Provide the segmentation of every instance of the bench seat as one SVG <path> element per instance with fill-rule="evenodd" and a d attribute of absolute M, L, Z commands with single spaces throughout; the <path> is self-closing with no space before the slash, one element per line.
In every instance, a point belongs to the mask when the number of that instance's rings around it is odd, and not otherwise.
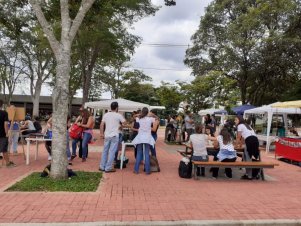
<path fill-rule="evenodd" d="M 196 161 L 192 161 L 193 169 L 193 174 L 195 179 L 196 177 L 196 168 L 199 167 L 210 167 L 229 168 L 260 168 L 261 170 L 260 174 L 262 179 L 263 181 L 264 179 L 263 167 L 264 168 L 274 168 L 274 167 L 279 165 L 279 164 L 271 162 L 242 162 L 238 161 L 234 162 L 228 162 L 210 161 L 206 162 Z"/>

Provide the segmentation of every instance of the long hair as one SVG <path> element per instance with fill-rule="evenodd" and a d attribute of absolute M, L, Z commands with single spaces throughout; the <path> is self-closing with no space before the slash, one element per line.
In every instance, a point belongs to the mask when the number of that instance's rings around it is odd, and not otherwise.
<path fill-rule="evenodd" d="M 220 132 L 221 137 L 222 135 L 223 140 L 223 144 L 227 145 L 227 144 L 231 143 L 232 139 L 231 140 L 231 135 L 228 130 L 228 129 L 224 127 Z"/>
<path fill-rule="evenodd" d="M 84 109 L 82 113 L 82 122 L 83 124 L 87 124 L 88 120 L 91 115 L 89 111 L 86 109 Z"/>
<path fill-rule="evenodd" d="M 245 125 L 248 130 L 252 130 L 252 129 L 249 124 L 247 124 L 243 117 L 244 116 L 238 115 L 236 117 L 239 121 L 238 125 L 241 124 Z"/>
<path fill-rule="evenodd" d="M 143 107 L 140 115 L 140 119 L 146 117 L 147 116 L 149 111 L 147 107 Z"/>

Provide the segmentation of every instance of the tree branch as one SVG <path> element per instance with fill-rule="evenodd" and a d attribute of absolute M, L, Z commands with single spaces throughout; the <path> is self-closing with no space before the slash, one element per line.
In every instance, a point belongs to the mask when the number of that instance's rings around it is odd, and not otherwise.
<path fill-rule="evenodd" d="M 78 12 L 74 20 L 73 20 L 69 35 L 70 40 L 71 44 L 73 40 L 84 18 L 86 14 L 91 7 L 95 1 L 96 0 L 83 0 Z"/>
<path fill-rule="evenodd" d="M 56 57 L 58 58 L 59 53 L 60 45 L 57 39 L 56 39 L 51 26 L 46 19 L 44 14 L 41 8 L 40 3 L 38 0 L 29 0 L 30 5 L 31 4 L 33 9 L 40 24 L 45 34 Z"/>

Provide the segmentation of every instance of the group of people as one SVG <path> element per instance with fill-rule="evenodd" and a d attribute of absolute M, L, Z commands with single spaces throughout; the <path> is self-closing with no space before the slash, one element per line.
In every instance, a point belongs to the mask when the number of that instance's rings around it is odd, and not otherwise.
<path fill-rule="evenodd" d="M 133 116 L 134 119 L 132 127 L 134 132 L 132 138 L 133 138 L 132 142 L 135 146 L 136 160 L 134 168 L 134 173 L 137 174 L 139 173 L 139 167 L 142 160 L 144 159 L 145 173 L 150 175 L 150 154 L 156 156 L 155 142 L 156 142 L 159 123 L 158 117 L 156 115 L 155 111 L 149 112 L 148 108 L 144 107 L 141 111 L 137 112 Z M 118 145 L 120 141 L 120 129 L 122 126 L 126 126 L 126 120 L 122 115 L 118 113 L 118 102 L 111 102 L 111 110 L 104 115 L 102 121 L 100 125 L 100 136 L 104 138 L 104 146 L 101 160 L 99 164 L 99 170 L 106 172 L 115 172 L 114 165 L 114 159 L 118 150 Z"/>
<path fill-rule="evenodd" d="M 195 125 L 195 133 L 191 135 L 188 144 L 190 144 L 193 149 L 193 154 L 191 158 L 195 161 L 209 161 L 207 149 L 208 141 L 212 141 L 215 149 L 219 149 L 218 153 L 214 155 L 214 161 L 229 162 L 235 162 L 237 158 L 235 147 L 242 147 L 243 143 L 245 143 L 244 161 L 252 161 L 252 159 L 259 159 L 259 142 L 254 130 L 245 121 L 242 116 L 239 115 L 235 117 L 236 133 L 236 137 L 234 140 L 231 134 L 227 125 L 222 128 L 219 133 L 213 133 L 212 127 L 213 129 L 212 123 L 208 128 L 208 124 L 205 128 L 200 124 Z M 246 173 L 240 178 L 250 180 L 258 177 L 259 176 L 252 173 L 252 169 L 246 169 Z M 212 173 L 212 178 L 216 179 L 218 175 L 219 168 L 213 168 L 210 170 Z M 205 176 L 205 170 L 202 166 L 201 168 L 197 167 L 197 176 Z M 232 178 L 232 172 L 231 168 L 225 168 L 225 176 L 228 178 Z M 209 117 L 207 116 L 206 120 L 208 121 Z"/>

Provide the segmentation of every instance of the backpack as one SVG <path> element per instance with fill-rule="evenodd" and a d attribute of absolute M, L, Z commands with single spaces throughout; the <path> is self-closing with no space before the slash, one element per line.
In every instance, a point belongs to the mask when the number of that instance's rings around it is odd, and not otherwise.
<path fill-rule="evenodd" d="M 51 164 L 48 164 L 44 169 L 42 173 L 41 172 L 40 177 L 48 177 L 50 173 L 51 169 Z M 71 169 L 67 169 L 67 173 L 69 178 L 73 176 L 77 176 L 77 174 Z"/>
<path fill-rule="evenodd" d="M 70 127 L 69 134 L 70 138 L 75 139 L 77 139 L 81 138 L 82 132 L 83 132 L 83 128 L 77 125 L 78 124 L 74 124 Z"/>
<path fill-rule="evenodd" d="M 192 164 L 191 160 L 187 158 L 184 158 L 180 161 L 178 171 L 180 177 L 183 178 L 187 178 L 187 179 L 192 177 Z"/>
<path fill-rule="evenodd" d="M 150 171 L 153 172 L 160 172 L 160 169 L 158 161 L 156 157 L 155 156 L 151 156 L 150 154 Z"/>
<path fill-rule="evenodd" d="M 115 164 L 114 167 L 115 168 L 119 169 L 121 164 L 120 155 L 118 159 L 117 159 Z M 126 168 L 127 163 L 128 165 L 129 159 L 125 156 L 124 155 L 123 163 L 123 167 L 121 168 Z"/>

